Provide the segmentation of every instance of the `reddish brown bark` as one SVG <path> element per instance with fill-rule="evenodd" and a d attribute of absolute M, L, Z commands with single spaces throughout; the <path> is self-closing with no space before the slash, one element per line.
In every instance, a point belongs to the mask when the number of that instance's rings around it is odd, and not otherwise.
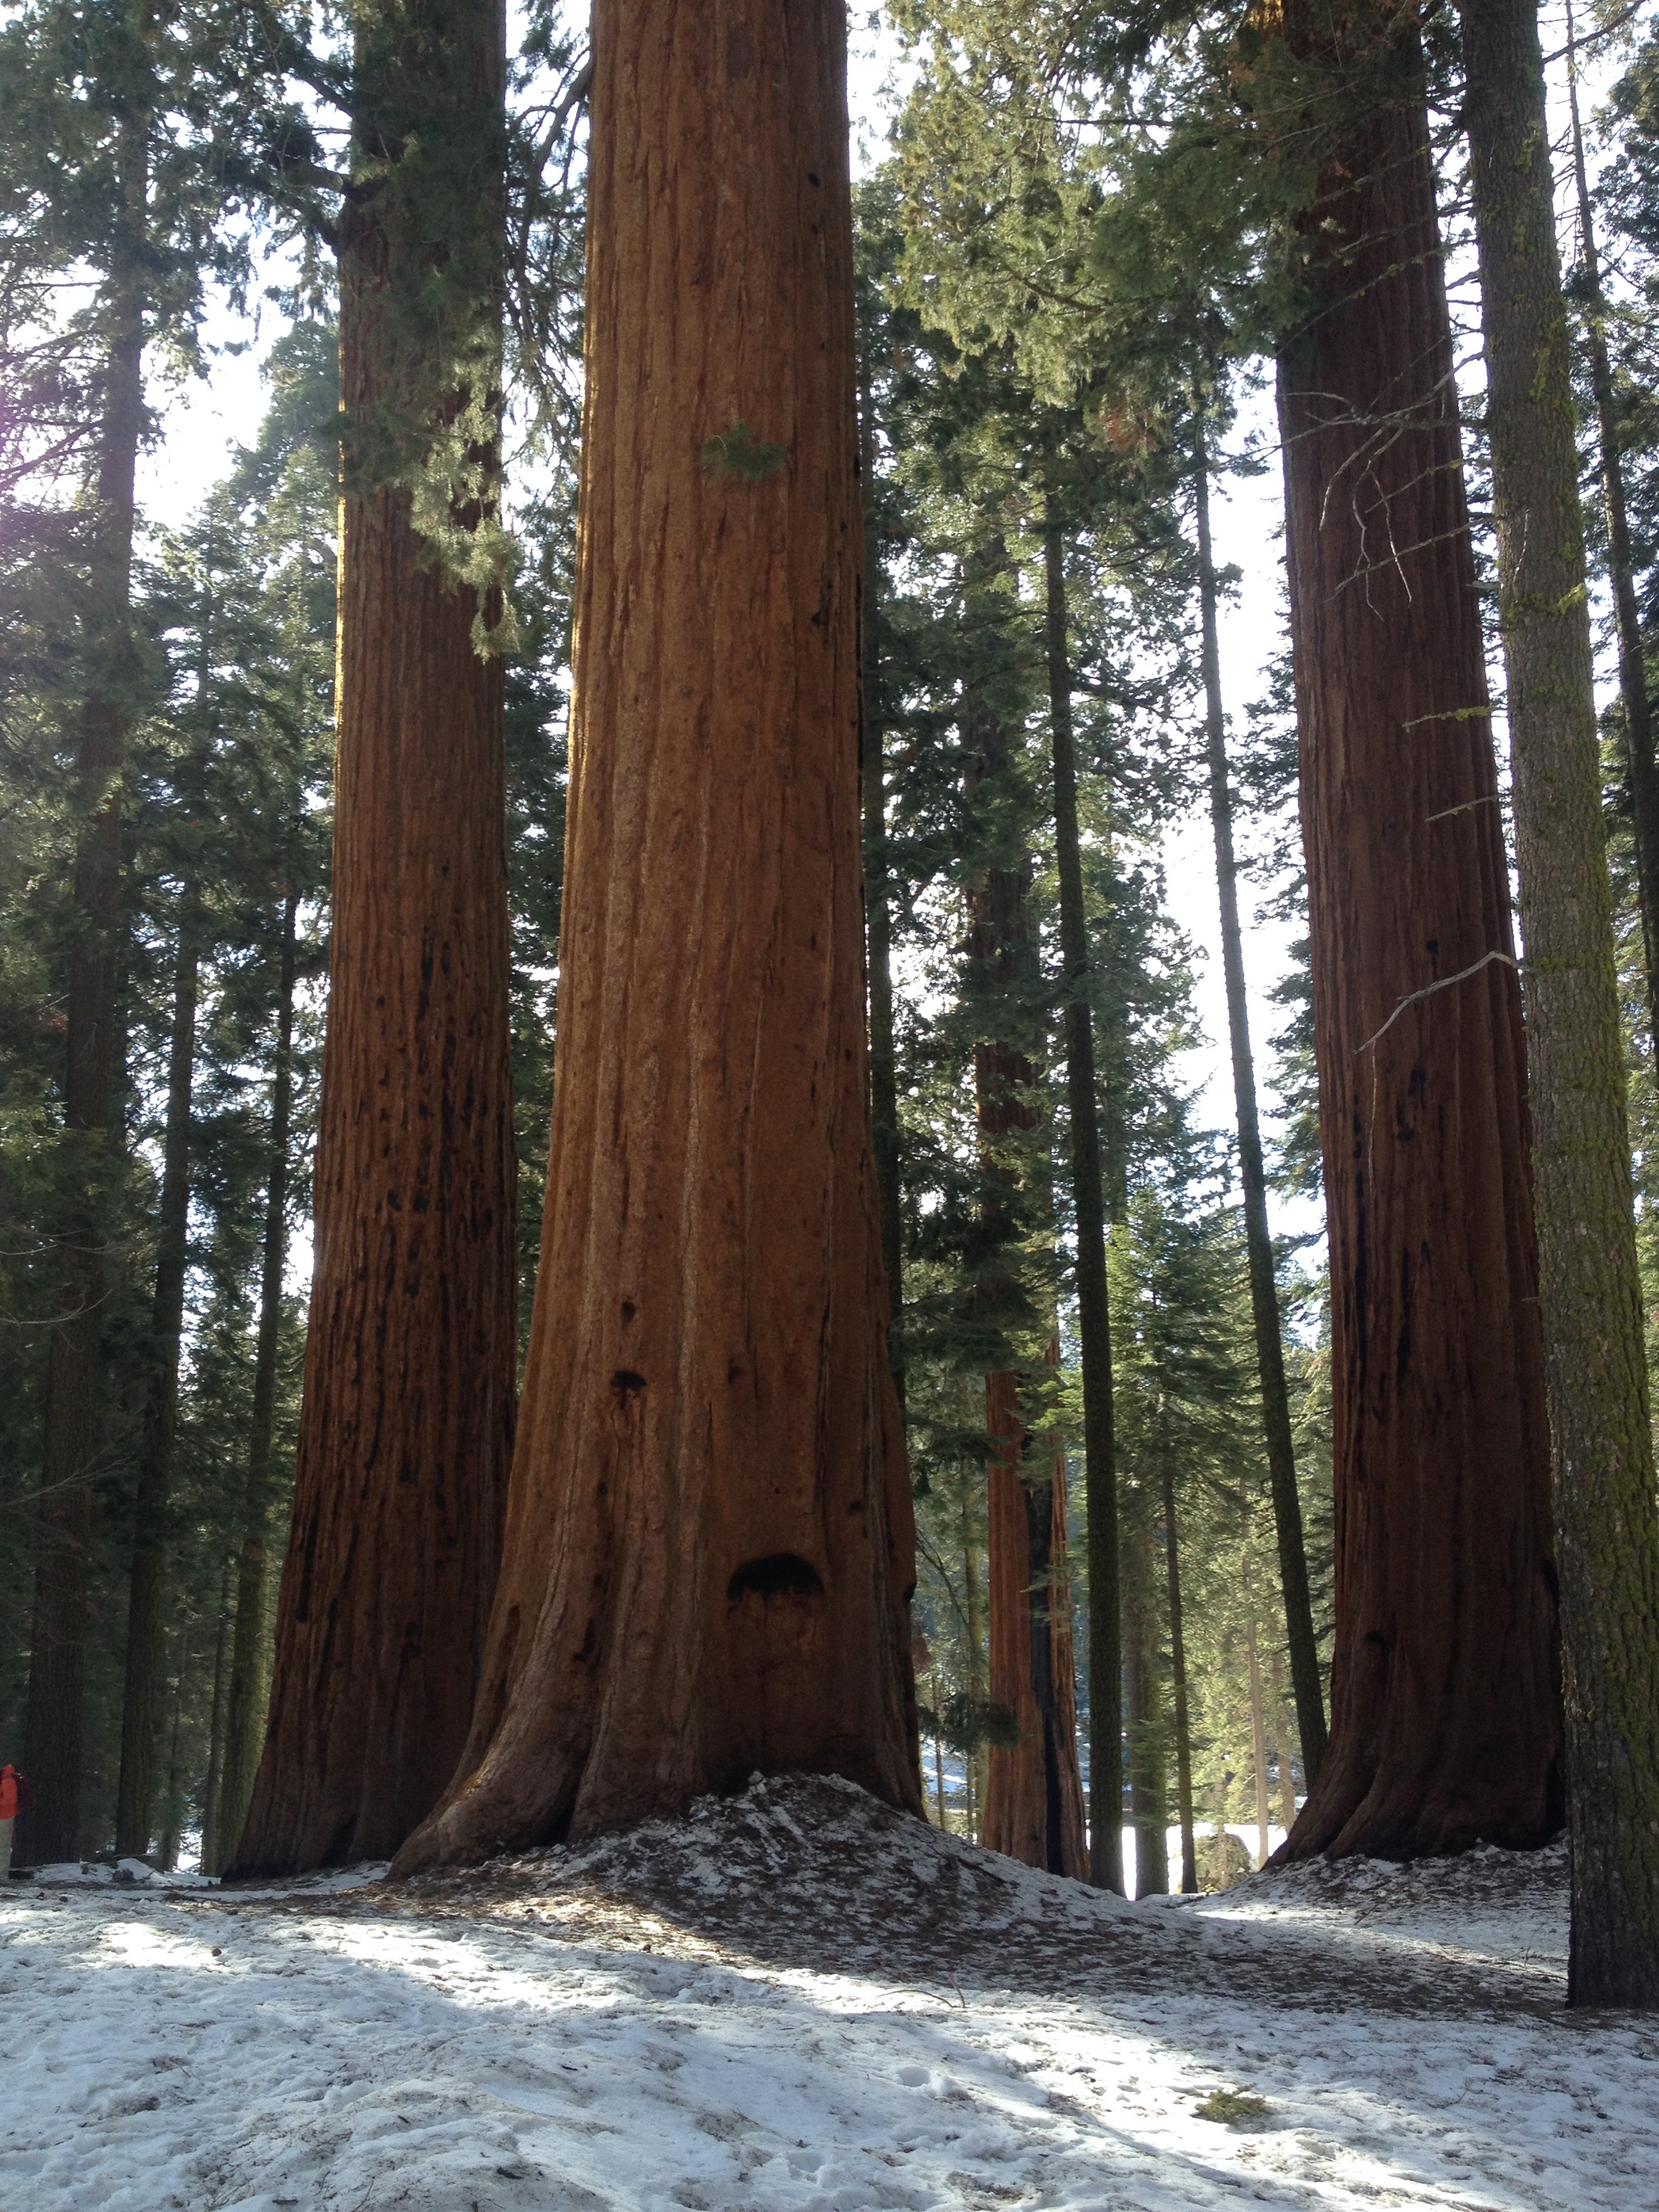
<path fill-rule="evenodd" d="M 1462 474 L 1449 332 L 1420 72 L 1412 67 L 1334 169 L 1313 217 L 1326 298 L 1280 362 L 1287 527 L 1322 1126 L 1332 1274 L 1337 1618 L 1330 1749 L 1284 1855 L 1362 1852 L 1395 1859 L 1492 1843 L 1540 1844 L 1561 1822 L 1557 1635 L 1521 1016 L 1476 587 Z"/>
<path fill-rule="evenodd" d="M 1026 1863 L 1083 1881 L 1089 1871 L 1079 1754 L 1067 1559 L 1064 1454 L 1056 1452 L 1043 1476 L 1033 1480 L 1021 1468 L 1025 1443 L 1015 1375 L 987 1377 L 987 1425 L 1000 1446 L 988 1469 L 989 1696 L 1012 1713 L 1021 1735 L 1018 1746 L 990 1746 L 983 1843 Z"/>
<path fill-rule="evenodd" d="M 456 585 L 413 526 L 407 490 L 357 486 L 348 474 L 341 566 L 331 984 L 314 1185 L 315 1259 L 292 1527 L 280 1591 L 270 1727 L 234 1874 L 289 1870 L 391 1853 L 437 1800 L 465 1741 L 494 1580 L 512 1427 L 515 1302 L 501 667 L 474 651 L 475 593 Z M 342 409 L 371 435 L 377 409 L 405 407 L 428 363 L 411 360 L 410 257 L 429 251 L 392 175 L 386 198 L 365 193 L 347 210 L 341 246 Z M 504 48 L 501 18 L 486 0 L 421 9 L 394 92 L 406 108 L 422 70 L 459 144 L 471 114 L 479 174 L 451 179 L 457 202 L 497 219 Z M 358 114 L 359 145 L 374 150 L 374 117 Z"/>
<path fill-rule="evenodd" d="M 896 1400 L 888 1370 L 863 1017 L 858 769 L 860 535 L 843 16 L 832 0 L 743 9 L 720 0 L 602 0 L 594 12 L 583 474 L 558 1052 L 544 1240 L 500 1587 L 474 1728 L 450 1799 L 398 1856 L 398 1871 L 679 1810 L 696 1792 L 738 1786 L 753 1770 L 835 1771 L 919 1814 L 921 1810 L 906 1603 L 914 1577 L 910 1494 Z"/>

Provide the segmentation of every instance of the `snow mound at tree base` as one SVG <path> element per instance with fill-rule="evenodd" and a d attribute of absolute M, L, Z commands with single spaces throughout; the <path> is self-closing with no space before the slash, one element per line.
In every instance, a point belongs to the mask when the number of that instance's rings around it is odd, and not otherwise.
<path fill-rule="evenodd" d="M 647 1912 L 663 1938 L 687 1937 L 775 1964 L 919 1978 L 988 1974 L 1009 1986 L 1049 1979 L 1057 1942 L 1077 1962 L 1125 1968 L 1166 1952 L 1174 1932 L 1113 1894 L 1021 1865 L 889 1807 L 842 1778 L 799 1774 L 754 1778 L 741 1794 L 696 1800 L 682 1820 L 655 1819 L 623 1832 L 496 1861 L 471 1875 L 437 1875 L 398 1887 L 424 1900 L 481 1901 L 586 1922 L 608 1906 L 628 1919 Z"/>
<path fill-rule="evenodd" d="M 1565 1916 L 1559 1862 L 1542 1854 L 1482 1853 L 1403 1869 L 1353 1861 L 1271 1871 L 1206 1898 L 1150 1899 L 1139 1904 L 1018 1863 L 885 1806 L 851 1783 L 826 1776 L 756 1777 L 741 1794 L 697 1800 L 684 1816 L 368 1892 L 374 1911 L 489 1913 L 568 1941 L 643 1948 L 659 1955 L 860 1977 L 933 1993 L 1094 1991 L 1105 1997 L 1176 1987 L 1258 2002 L 1283 2002 L 1288 1979 L 1309 2004 L 1380 2003 L 1396 2012 L 1530 2008 L 1562 2001 Z"/>

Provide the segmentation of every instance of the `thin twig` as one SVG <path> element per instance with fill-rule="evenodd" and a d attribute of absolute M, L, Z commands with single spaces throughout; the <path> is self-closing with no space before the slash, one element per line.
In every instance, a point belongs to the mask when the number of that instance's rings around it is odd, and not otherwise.
<path fill-rule="evenodd" d="M 1480 797 L 1430 815 L 1425 820 L 1431 823 L 1467 811 L 1486 804 L 1501 804 L 1502 794 L 1495 793 Z"/>
<path fill-rule="evenodd" d="M 1518 970 L 1518 964 L 1512 956 L 1500 951 L 1490 951 L 1468 967 L 1402 998 L 1381 1028 L 1356 1049 L 1356 1057 L 1374 1045 L 1407 1007 L 1474 975 L 1493 962 L 1500 962 Z"/>

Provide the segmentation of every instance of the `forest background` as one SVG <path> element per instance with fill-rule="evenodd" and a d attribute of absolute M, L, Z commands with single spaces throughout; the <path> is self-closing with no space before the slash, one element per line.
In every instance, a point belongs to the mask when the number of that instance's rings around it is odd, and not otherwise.
<path fill-rule="evenodd" d="M 11 10 L 0 492 L 9 617 L 0 666 L 0 1747 L 13 1752 L 31 1665 L 31 1591 L 54 1537 L 40 1509 L 48 1343 L 63 1321 L 58 1253 L 90 1203 L 101 1235 L 95 1468 L 74 1505 L 87 1547 L 81 1848 L 149 1850 L 164 1863 L 195 1838 L 213 1864 L 237 1825 L 269 1669 L 309 1280 L 308 1173 L 327 963 L 337 405 L 331 266 L 297 217 L 274 219 L 260 199 L 257 144 L 234 190 L 206 192 L 189 166 L 191 136 L 222 126 L 181 106 L 173 164 L 151 179 L 153 263 L 131 587 L 135 619 L 114 680 L 132 718 L 118 850 L 118 1146 L 94 1162 L 66 1123 L 62 1066 L 85 842 L 74 673 L 93 625 L 100 552 L 84 528 L 100 434 L 119 201 L 70 175 L 77 131 L 95 152 L 125 10 Z M 983 29 L 1018 33 L 1017 9 L 858 17 L 860 301 L 872 494 L 866 520 L 884 747 L 902 1291 L 899 1344 L 922 1556 L 924 1763 L 935 1816 L 978 1830 L 987 1759 L 1012 1724 L 989 1693 L 987 1375 L 1018 1373 L 1034 1443 L 1065 1470 L 1069 1580 L 1085 1740 L 1089 1704 L 1090 1553 L 1074 1294 L 1045 615 L 1044 469 L 1061 453 L 1075 464 L 1064 558 L 1103 1139 L 1121 1508 L 1126 1802 L 1145 1856 L 1175 1820 L 1287 1825 L 1301 1790 L 1218 988 L 1191 425 L 1168 387 L 1126 409 L 1078 389 L 1059 404 L 1042 349 L 1064 350 L 1063 317 L 1039 318 L 1019 344 L 979 313 L 928 191 L 930 133 L 949 132 L 957 85 L 940 58 Z M 516 641 L 507 665 L 520 1313 L 527 1320 L 554 1041 L 578 379 L 582 166 L 580 26 L 532 15 L 514 23 L 521 224 L 508 348 Z M 1204 396 L 1224 578 L 1222 686 L 1245 865 L 1245 961 L 1268 1118 L 1285 1340 L 1316 1630 L 1328 1661 L 1331 1494 L 1318 1157 L 1290 702 L 1276 539 L 1279 469 L 1262 364 L 1247 355 Z M 1620 15 L 1584 49 L 1583 100 L 1645 636 L 1651 638 L 1659 424 L 1652 404 L 1654 56 L 1641 10 Z M 1656 1110 L 1616 679 L 1609 659 L 1607 809 L 1620 900 L 1643 1257 L 1653 1308 L 1650 1134 Z M 1463 152 L 1449 94 L 1436 102 L 1477 516 L 1484 468 Z M 1006 1202 L 986 1207 L 975 1049 L 988 1034 L 1019 1062 L 1001 1134 Z M 1018 880 L 1028 943 L 1012 964 L 976 957 L 974 919 L 990 876 Z M 1564 256 L 1586 300 L 1569 125 L 1558 151 Z M 1594 481 L 1589 350 L 1581 359 L 1587 481 Z M 1123 149 L 1109 128 L 1076 134 L 1109 167 Z M 988 714 L 1000 732 L 994 774 L 967 721 Z M 1564 96 L 1567 25 L 1546 21 Z"/>

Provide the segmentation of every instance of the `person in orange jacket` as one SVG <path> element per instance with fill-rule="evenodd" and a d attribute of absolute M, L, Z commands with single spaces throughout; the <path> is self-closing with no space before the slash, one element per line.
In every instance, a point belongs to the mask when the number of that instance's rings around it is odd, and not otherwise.
<path fill-rule="evenodd" d="M 25 1780 L 8 1762 L 0 1770 L 0 1884 L 9 1881 L 15 1821 L 19 1812 L 27 1808 L 32 1795 Z"/>

